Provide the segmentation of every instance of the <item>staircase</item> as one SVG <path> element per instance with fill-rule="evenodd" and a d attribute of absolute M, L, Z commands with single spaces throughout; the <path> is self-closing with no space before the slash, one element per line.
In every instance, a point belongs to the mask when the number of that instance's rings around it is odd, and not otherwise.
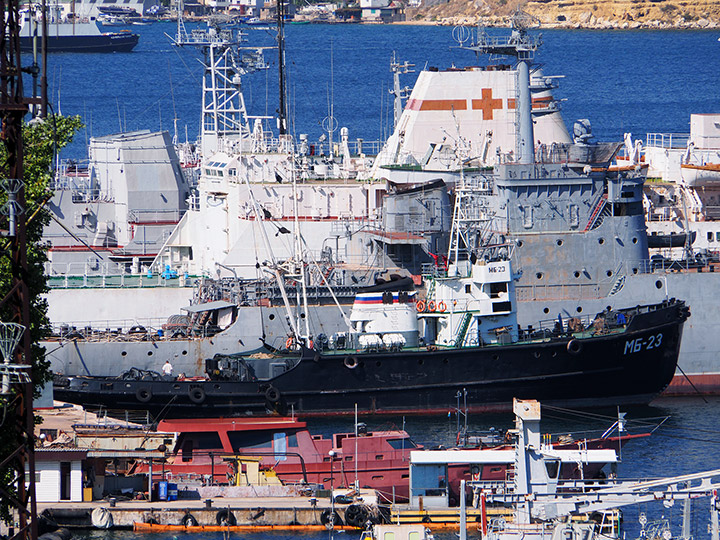
<path fill-rule="evenodd" d="M 594 227 L 599 215 L 605 207 L 607 202 L 607 194 L 603 193 L 595 207 L 585 228 L 583 232 L 587 232 Z"/>
<path fill-rule="evenodd" d="M 460 327 L 457 334 L 454 346 L 457 348 L 461 347 L 464 342 L 467 331 L 469 327 L 472 316 L 470 312 L 466 312 L 461 322 Z"/>

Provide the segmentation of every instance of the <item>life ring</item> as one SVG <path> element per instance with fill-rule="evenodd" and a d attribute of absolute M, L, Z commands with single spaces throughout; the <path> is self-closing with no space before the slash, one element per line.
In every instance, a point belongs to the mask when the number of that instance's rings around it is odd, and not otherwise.
<path fill-rule="evenodd" d="M 277 403 L 280 399 L 280 391 L 276 388 L 272 386 L 269 386 L 265 392 L 265 396 L 268 401 L 272 403 Z"/>
<path fill-rule="evenodd" d="M 567 351 L 571 354 L 576 355 L 580 353 L 582 349 L 582 345 L 579 340 L 575 339 L 572 339 L 568 342 L 567 347 Z"/>
<path fill-rule="evenodd" d="M 416 303 L 416 311 L 419 312 L 423 312 L 425 309 L 425 302 L 421 300 L 418 300 Z"/>
<path fill-rule="evenodd" d="M 222 509 L 217 512 L 216 517 L 216 521 L 217 525 L 222 526 L 235 526 L 237 523 L 236 519 L 232 512 L 228 509 Z"/>
<path fill-rule="evenodd" d="M 189 400 L 196 404 L 201 404 L 205 401 L 206 395 L 204 389 L 200 387 L 194 387 L 189 390 L 188 394 Z"/>
<path fill-rule="evenodd" d="M 442 312 L 446 311 L 447 307 L 445 302 L 444 301 L 440 301 L 437 305 L 437 311 Z"/>
<path fill-rule="evenodd" d="M 294 344 L 294 341 L 292 337 L 289 337 L 286 341 L 285 345 L 286 349 L 291 350 Z"/>
<path fill-rule="evenodd" d="M 198 526 L 198 523 L 194 516 L 188 512 L 183 517 L 181 521 L 181 524 L 185 527 L 193 527 Z"/>
<path fill-rule="evenodd" d="M 436 303 L 432 300 L 428 302 L 427 306 L 427 310 L 430 312 L 434 312 L 436 309 Z"/>
<path fill-rule="evenodd" d="M 153 397 L 152 390 L 148 387 L 139 387 L 135 393 L 136 399 L 142 403 L 146 403 L 150 401 Z"/>
<path fill-rule="evenodd" d="M 347 356 L 349 357 L 345 357 L 343 362 L 345 366 L 349 369 L 355 369 L 359 364 L 357 357 L 351 356 Z"/>

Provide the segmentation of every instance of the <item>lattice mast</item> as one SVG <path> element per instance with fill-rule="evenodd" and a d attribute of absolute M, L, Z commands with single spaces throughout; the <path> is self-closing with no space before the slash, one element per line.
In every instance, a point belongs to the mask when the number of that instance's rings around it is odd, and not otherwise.
<path fill-rule="evenodd" d="M 279 60 L 279 97 L 278 120 L 278 128 L 280 136 L 288 133 L 287 118 L 287 105 L 286 101 L 287 91 L 286 75 L 285 48 L 284 25 L 287 7 L 286 0 L 277 0 L 277 40 Z"/>
<path fill-rule="evenodd" d="M 0 497 L 16 510 L 18 530 L 11 529 L 10 538 L 20 540 L 37 540 L 37 512 L 35 492 L 34 427 L 32 403 L 33 386 L 28 375 L 31 364 L 30 299 L 26 280 L 28 276 L 25 199 L 23 158 L 22 123 L 31 103 L 45 109 L 41 99 L 23 97 L 22 72 L 32 73 L 31 69 L 23 70 L 21 66 L 19 4 L 18 0 L 0 0 L 0 11 L 4 16 L 0 38 L 0 114 L 2 121 L 1 143 L 5 145 L 7 158 L 6 169 L 0 172 L 9 198 L 3 212 L 9 217 L 3 227 L 3 235 L 7 237 L 12 274 L 10 291 L 0 303 L 16 326 L 26 328 L 21 338 L 12 332 L 18 343 L 16 348 L 6 348 L 19 372 L 25 374 L 9 381 L 9 391 L 0 397 L 0 405 L 10 409 L 5 417 L 14 420 L 12 427 L 18 435 L 18 447 L 8 455 L 1 458 L 0 466 L 13 468 L 14 477 L 10 485 L 16 488 L 16 497 L 9 490 L 9 486 L 0 485 Z M 8 361 L 3 362 L 3 374 L 9 377 Z"/>

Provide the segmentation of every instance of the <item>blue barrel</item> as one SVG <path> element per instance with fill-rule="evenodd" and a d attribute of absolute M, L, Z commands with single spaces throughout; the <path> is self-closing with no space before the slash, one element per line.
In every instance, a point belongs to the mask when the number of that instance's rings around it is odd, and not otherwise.
<path fill-rule="evenodd" d="M 162 501 L 167 501 L 168 499 L 168 482 L 166 481 L 159 481 L 158 484 L 158 499 Z"/>
<path fill-rule="evenodd" d="M 168 483 L 168 501 L 176 501 L 178 498 L 178 488 L 177 483 Z"/>

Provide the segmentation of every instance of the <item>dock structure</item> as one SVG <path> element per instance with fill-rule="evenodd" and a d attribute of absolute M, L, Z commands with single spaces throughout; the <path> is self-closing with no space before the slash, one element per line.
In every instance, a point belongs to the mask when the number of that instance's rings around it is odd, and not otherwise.
<path fill-rule="evenodd" d="M 312 497 L 241 497 L 199 500 L 149 501 L 128 500 L 124 501 L 110 500 L 80 502 L 40 503 L 38 511 L 66 528 L 103 528 L 132 529 L 144 532 L 196 530 L 207 532 L 231 530 L 238 531 L 291 529 L 296 530 L 322 530 L 329 526 L 329 517 L 334 510 L 339 519 L 334 528 L 357 529 L 347 524 L 346 514 L 351 505 L 333 505 L 329 499 L 316 499 Z M 458 528 L 460 521 L 460 513 L 458 508 L 413 508 L 408 505 L 397 505 L 387 509 L 386 521 L 403 524 L 422 523 L 429 528 Z M 466 517 L 466 525 L 469 529 L 478 527 L 481 514 L 479 509 L 469 508 Z M 502 509 L 492 510 L 503 513 Z"/>

